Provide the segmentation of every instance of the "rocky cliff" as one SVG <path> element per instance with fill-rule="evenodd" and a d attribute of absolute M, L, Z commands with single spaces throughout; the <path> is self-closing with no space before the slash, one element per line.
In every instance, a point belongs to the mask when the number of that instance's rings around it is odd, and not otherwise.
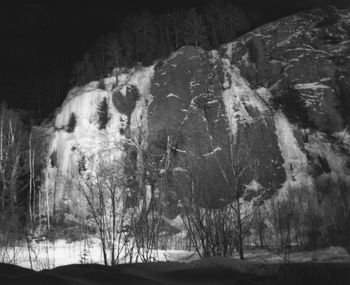
<path fill-rule="evenodd" d="M 128 139 L 143 147 L 153 158 L 160 173 L 167 173 L 167 217 L 174 218 L 177 214 L 182 200 L 191 193 L 211 192 L 213 207 L 228 195 L 223 178 L 232 179 L 232 161 L 245 170 L 239 183 L 246 186 L 245 200 L 250 201 L 260 198 L 267 199 L 273 195 L 282 193 L 289 187 L 315 187 L 316 181 L 329 178 L 345 180 L 350 186 L 350 137 L 347 127 L 350 121 L 350 11 L 328 8 L 294 15 L 260 27 L 231 43 L 224 45 L 218 50 L 212 51 L 186 46 L 173 53 L 169 58 L 149 67 L 140 67 L 129 70 L 118 70 L 115 76 L 72 90 L 56 115 L 54 125 L 50 131 L 50 142 L 42 187 L 42 207 L 72 212 L 77 211 L 79 200 L 75 184 L 82 152 L 86 155 L 96 154 L 112 142 Z M 101 105 L 104 100 L 107 104 L 107 124 L 101 129 Z M 195 164 L 200 165 L 195 181 L 190 179 L 189 168 Z M 69 127 L 75 119 L 74 128 Z"/>

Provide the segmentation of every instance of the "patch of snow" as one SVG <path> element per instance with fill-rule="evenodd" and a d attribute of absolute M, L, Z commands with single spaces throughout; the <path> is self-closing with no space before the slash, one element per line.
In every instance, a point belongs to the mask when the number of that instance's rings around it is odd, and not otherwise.
<path fill-rule="evenodd" d="M 177 152 L 189 154 L 187 151 L 179 149 L 174 147 L 173 150 L 177 151 Z"/>
<path fill-rule="evenodd" d="M 165 217 L 162 217 L 162 218 L 166 223 L 175 228 L 181 231 L 184 231 L 185 229 L 184 223 L 182 218 L 181 215 L 176 216 L 174 219 L 169 219 Z"/>
<path fill-rule="evenodd" d="M 179 55 L 183 54 L 184 52 L 184 50 L 182 49 L 180 49 L 176 51 L 171 53 L 167 60 L 168 61 L 172 60 L 173 59 Z"/>
<path fill-rule="evenodd" d="M 207 153 L 202 156 L 207 157 L 208 157 L 216 153 L 216 152 L 221 151 L 221 148 L 220 147 L 216 147 L 214 150 L 209 153 Z"/>
<path fill-rule="evenodd" d="M 303 45 L 304 47 L 293 48 L 291 49 L 287 49 L 287 51 L 303 51 L 317 53 L 321 53 L 327 56 L 330 56 L 330 54 L 323 50 L 317 49 L 316 49 L 313 47 L 309 45 L 305 44 Z"/>
<path fill-rule="evenodd" d="M 232 58 L 232 54 L 234 47 L 235 44 L 233 43 L 229 43 L 231 44 L 227 44 L 225 45 L 226 49 L 226 55 L 229 57 L 227 58 Z"/>
<path fill-rule="evenodd" d="M 326 85 L 322 84 L 318 82 L 314 82 L 310 83 L 304 83 L 296 84 L 292 87 L 297 90 L 310 89 L 314 90 L 323 89 L 329 89 L 330 87 Z"/>
<path fill-rule="evenodd" d="M 191 80 L 190 83 L 190 88 L 192 91 L 193 87 L 199 86 L 201 84 L 195 81 L 196 80 Z"/>
<path fill-rule="evenodd" d="M 172 171 L 179 172 L 187 172 L 187 170 L 181 167 L 176 167 L 172 169 L 174 170 Z"/>
<path fill-rule="evenodd" d="M 258 191 L 262 190 L 264 187 L 258 182 L 254 179 L 246 186 L 246 189 L 252 190 L 257 192 Z"/>
<path fill-rule="evenodd" d="M 331 78 L 329 77 L 323 77 L 325 78 L 321 78 L 320 81 L 321 82 L 327 82 L 331 81 Z"/>
<path fill-rule="evenodd" d="M 268 103 L 272 97 L 272 95 L 269 90 L 264 87 L 261 87 L 256 90 L 257 94 L 262 101 L 268 106 Z"/>
<path fill-rule="evenodd" d="M 181 98 L 179 96 L 172 93 L 171 93 L 167 95 L 167 98 L 169 98 L 173 97 L 177 99 L 181 100 Z"/>
<path fill-rule="evenodd" d="M 209 59 L 212 64 L 214 64 L 220 59 L 220 55 L 218 50 L 212 50 L 208 53 L 210 54 Z"/>
<path fill-rule="evenodd" d="M 242 57 L 242 60 L 246 66 L 249 64 L 249 55 L 247 51 Z"/>
<path fill-rule="evenodd" d="M 214 99 L 214 100 L 207 101 L 207 103 L 208 105 L 218 103 L 218 100 Z"/>
<path fill-rule="evenodd" d="M 300 31 L 295 32 L 292 34 L 286 39 L 276 43 L 276 45 L 277 47 L 281 47 L 289 43 L 290 43 L 290 41 L 296 38 L 302 34 L 302 31 L 298 30 Z"/>

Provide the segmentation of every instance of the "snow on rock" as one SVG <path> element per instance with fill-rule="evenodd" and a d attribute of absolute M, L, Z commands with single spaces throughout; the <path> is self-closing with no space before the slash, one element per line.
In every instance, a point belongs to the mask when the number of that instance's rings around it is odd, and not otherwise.
<path fill-rule="evenodd" d="M 310 89 L 314 90 L 323 89 L 331 88 L 329 86 L 322 84 L 321 84 L 318 82 L 313 82 L 311 83 L 302 83 L 296 84 L 292 87 L 297 90 Z"/>
<path fill-rule="evenodd" d="M 272 96 L 269 90 L 264 87 L 259 87 L 261 88 L 256 89 L 256 93 L 257 95 L 263 102 L 266 106 L 269 106 L 269 103 L 272 97 Z"/>
<path fill-rule="evenodd" d="M 251 123 L 253 119 L 248 109 L 251 108 L 258 110 L 261 114 L 262 113 L 267 110 L 262 101 L 248 85 L 247 81 L 242 77 L 239 71 L 236 67 L 231 65 L 228 59 L 222 59 L 224 74 L 225 72 L 225 81 L 222 86 L 224 90 L 222 93 L 223 100 L 225 107 L 226 113 L 231 129 L 232 134 L 236 134 L 238 129 L 238 124 L 241 123 L 242 124 Z"/>
<path fill-rule="evenodd" d="M 216 152 L 221 151 L 221 148 L 220 147 L 216 147 L 214 150 L 209 153 L 207 153 L 202 156 L 207 157 L 208 157 L 216 153 Z"/>
<path fill-rule="evenodd" d="M 292 40 L 296 38 L 302 34 L 302 31 L 298 31 L 294 33 L 286 39 L 283 40 L 276 43 L 277 48 L 278 47 L 281 47 L 285 45 L 290 43 Z"/>
<path fill-rule="evenodd" d="M 125 139 L 125 135 L 119 130 L 127 128 L 127 116 L 119 112 L 114 106 L 112 99 L 114 89 L 111 88 L 115 82 L 115 77 L 104 79 L 106 90 L 99 89 L 99 82 L 92 82 L 82 87 L 73 88 L 69 93 L 61 108 L 56 112 L 56 116 L 54 122 L 55 130 L 51 138 L 44 173 L 43 192 L 47 193 L 48 199 L 58 200 L 57 202 L 66 197 L 67 191 L 74 197 L 74 182 L 78 174 L 78 163 L 82 156 L 90 157 L 103 151 L 114 148 L 120 141 Z M 150 92 L 150 86 L 153 73 L 153 66 L 145 68 L 132 69 L 127 72 L 118 75 L 118 84 L 117 88 L 123 93 L 129 85 L 135 85 L 140 96 L 139 97 L 130 119 L 131 138 L 138 137 L 138 132 L 142 132 L 143 137 L 147 135 L 147 108 L 152 99 Z M 108 106 L 108 113 L 110 118 L 105 128 L 101 130 L 99 119 L 99 108 L 105 99 Z M 69 131 L 67 127 L 73 115 L 77 119 L 74 128 Z M 122 150 L 120 149 L 115 151 L 115 157 L 122 159 L 123 155 Z M 53 203 L 53 201 L 46 202 L 44 208 Z"/>
<path fill-rule="evenodd" d="M 305 154 L 301 150 L 295 137 L 293 133 L 293 127 L 288 120 L 284 115 L 280 113 L 275 113 L 275 120 L 276 134 L 278 138 L 278 142 L 281 153 L 284 160 L 284 167 L 287 179 L 283 187 L 284 190 L 290 186 L 300 186 L 309 183 L 309 177 L 307 171 L 307 158 Z"/>
<path fill-rule="evenodd" d="M 167 98 L 173 98 L 180 99 L 180 100 L 182 99 L 178 96 L 172 93 L 171 93 L 167 95 Z"/>
<path fill-rule="evenodd" d="M 350 38 L 344 30 L 330 31 L 341 36 L 338 43 L 329 44 L 318 24 L 327 19 L 323 11 L 311 11 L 311 13 L 294 15 L 260 27 L 230 43 L 225 44 L 217 51 L 208 52 L 192 47 L 184 47 L 175 52 L 166 61 L 159 61 L 155 72 L 153 67 L 138 67 L 128 70 L 116 70 L 113 76 L 103 79 L 104 84 L 96 81 L 71 90 L 61 109 L 57 113 L 46 164 L 43 190 L 52 200 L 52 195 L 58 188 L 62 192 L 69 192 L 71 188 L 64 180 L 69 181 L 76 175 L 79 152 L 89 154 L 108 147 L 108 141 L 120 141 L 126 128 L 130 127 L 128 134 L 134 141 L 146 147 L 157 140 L 157 134 L 164 130 L 174 141 L 173 149 L 179 156 L 192 155 L 196 152 L 188 146 L 194 142 L 201 148 L 201 138 L 218 138 L 228 130 L 234 135 L 241 130 L 243 143 L 252 146 L 252 157 L 258 160 L 260 177 L 252 177 L 246 184 L 255 178 L 264 187 L 278 191 L 286 176 L 284 187 L 309 184 L 309 172 L 313 174 L 313 163 L 317 163 L 318 155 L 326 159 L 333 173 L 345 173 L 348 169 L 344 153 L 336 149 L 327 138 L 316 133 L 309 136 L 309 142 L 302 141 L 299 128 L 291 124 L 283 114 L 277 112 L 273 100 L 295 91 L 305 105 L 308 117 L 320 132 L 330 132 L 343 147 L 350 145 L 347 133 L 335 135 L 347 125 L 339 113 L 339 94 L 340 86 L 335 75 L 344 74 L 341 82 L 346 82 L 347 70 L 339 62 L 348 57 L 345 47 Z M 131 114 L 122 114 L 114 107 L 112 97 L 114 91 L 125 98 L 131 85 L 137 88 L 139 97 Z M 106 128 L 100 131 L 98 121 L 98 105 L 106 98 L 111 118 Z M 334 11 L 340 16 L 334 19 L 335 23 L 324 22 L 329 29 L 350 22 L 349 11 Z M 67 132 L 67 127 L 73 112 L 76 116 L 76 128 L 71 132 Z M 174 163 L 173 174 L 180 175 L 182 170 Z M 308 162 L 305 153 L 309 153 L 314 160 Z M 206 148 L 203 152 L 212 155 L 211 149 Z M 317 41 L 317 49 L 309 45 Z M 180 134 L 185 139 L 180 141 Z"/>
<path fill-rule="evenodd" d="M 174 170 L 172 171 L 177 172 L 187 172 L 187 170 L 181 167 L 176 167 L 172 169 Z"/>
<path fill-rule="evenodd" d="M 348 161 L 348 157 L 343 154 L 341 150 L 337 148 L 337 146 L 332 143 L 327 141 L 326 135 L 317 131 L 309 134 L 309 142 L 305 145 L 305 149 L 311 154 L 315 157 L 321 157 L 325 158 L 329 166 L 331 172 L 337 176 L 343 177 L 350 175 L 350 171 L 347 167 Z M 346 141 L 347 137 L 345 132 L 345 137 L 340 137 L 339 139 L 345 140 L 344 145 L 346 147 Z"/>
<path fill-rule="evenodd" d="M 254 179 L 246 186 L 246 189 L 252 190 L 257 192 L 263 189 L 264 187 L 258 182 Z"/>
<path fill-rule="evenodd" d="M 154 96 L 150 93 L 151 83 L 154 73 L 154 66 L 149 67 L 143 68 L 137 72 L 129 79 L 128 84 L 137 86 L 140 97 L 136 104 L 135 108 L 132 113 L 130 125 L 132 138 L 136 138 L 141 131 L 142 143 L 146 143 L 145 142 L 148 135 L 148 108 L 152 101 Z"/>

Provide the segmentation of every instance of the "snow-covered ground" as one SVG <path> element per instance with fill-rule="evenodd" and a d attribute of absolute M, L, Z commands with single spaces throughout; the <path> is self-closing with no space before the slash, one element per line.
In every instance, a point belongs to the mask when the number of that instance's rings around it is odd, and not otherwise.
<path fill-rule="evenodd" d="M 25 243 L 20 246 L 4 248 L 0 248 L 0 262 L 15 264 L 26 268 L 30 268 L 37 270 L 47 269 L 70 264 L 89 263 L 104 264 L 104 262 L 99 240 L 95 238 L 88 238 L 90 239 L 79 241 L 69 242 L 65 240 L 61 239 L 54 242 L 44 241 L 37 242 L 33 241 L 29 245 Z M 158 261 L 187 261 L 200 258 L 195 252 L 182 250 L 157 250 L 152 253 L 153 260 Z M 120 263 L 124 263 L 128 262 L 129 257 L 122 254 L 121 257 Z M 136 254 L 133 262 L 140 261 L 140 257 L 137 261 Z"/>
<path fill-rule="evenodd" d="M 64 240 L 58 240 L 54 242 L 43 241 L 39 242 L 31 242 L 29 248 L 27 244 L 13 248 L 1 248 L 0 251 L 1 262 L 9 263 L 36 270 L 48 269 L 60 266 L 72 264 L 88 263 L 103 264 L 103 258 L 98 239 L 91 238 L 86 240 L 71 242 Z M 350 262 L 350 256 L 343 247 L 331 247 L 314 251 L 295 252 L 290 254 L 289 259 L 290 262 Z M 194 262 L 199 262 L 200 258 L 198 254 L 194 251 L 176 250 L 158 250 L 153 252 L 154 261 Z M 245 251 L 245 260 L 254 263 L 284 263 L 283 256 L 274 253 L 265 249 L 253 249 Z M 236 260 L 239 259 L 238 254 L 228 259 Z M 122 259 L 120 263 L 127 262 Z"/>

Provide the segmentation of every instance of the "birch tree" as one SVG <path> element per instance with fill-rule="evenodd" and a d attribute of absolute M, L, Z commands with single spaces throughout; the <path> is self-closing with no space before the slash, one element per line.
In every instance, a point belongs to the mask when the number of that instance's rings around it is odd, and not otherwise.
<path fill-rule="evenodd" d="M 103 150 L 92 156 L 85 158 L 87 166 L 85 171 L 81 171 L 79 179 L 79 189 L 83 196 L 87 205 L 87 208 L 93 224 L 97 229 L 101 245 L 103 257 L 105 265 L 114 265 L 120 262 L 122 256 L 126 248 L 127 239 L 124 227 L 125 227 L 127 216 L 126 201 L 128 194 L 126 179 L 124 175 L 124 166 L 121 158 L 107 150 Z"/>
<path fill-rule="evenodd" d="M 0 242 L 5 246 L 15 242 L 20 237 L 22 224 L 20 218 L 25 217 L 26 209 L 23 205 L 23 197 L 26 197 L 27 184 L 25 178 L 27 174 L 26 151 L 27 134 L 21 120 L 19 113 L 8 109 L 5 103 L 1 103 L 0 108 Z"/>

